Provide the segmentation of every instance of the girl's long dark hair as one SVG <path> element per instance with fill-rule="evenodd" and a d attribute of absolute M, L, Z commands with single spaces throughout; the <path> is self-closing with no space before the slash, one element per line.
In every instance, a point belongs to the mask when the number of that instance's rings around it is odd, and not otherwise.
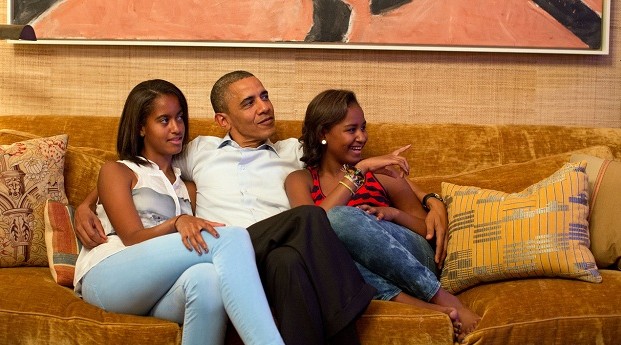
<path fill-rule="evenodd" d="M 189 132 L 188 109 L 187 101 L 180 89 L 173 84 L 167 81 L 159 79 L 154 79 L 141 82 L 130 91 L 125 103 L 119 124 L 117 136 L 117 152 L 121 160 L 128 160 L 140 165 L 147 164 L 146 160 L 140 156 L 144 147 L 144 139 L 140 134 L 141 129 L 145 124 L 146 118 L 152 111 L 156 98 L 163 95 L 172 95 L 177 97 L 182 112 L 183 120 L 185 127 L 185 134 L 183 140 L 183 147 L 189 140 Z"/>

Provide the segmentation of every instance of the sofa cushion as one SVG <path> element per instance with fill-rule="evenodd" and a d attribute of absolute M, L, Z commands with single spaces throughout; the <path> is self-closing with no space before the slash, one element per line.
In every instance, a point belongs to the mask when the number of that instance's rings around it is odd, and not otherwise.
<path fill-rule="evenodd" d="M 72 344 L 144 344 L 163 345 L 180 344 L 182 329 L 176 323 L 151 317 L 112 313 L 88 304 L 76 296 L 71 289 L 57 285 L 50 275 L 47 268 L 36 267 L 0 268 L 0 333 L 5 344 L 56 344 L 63 339 Z M 401 303 L 382 301 L 373 301 L 357 321 L 357 328 L 364 344 L 452 345 L 453 336 L 451 322 L 446 314 Z M 242 344 L 233 327 L 229 325 L 226 338 L 226 344 Z"/>
<path fill-rule="evenodd" d="M 50 137 L 30 139 L 0 146 L 0 152 L 3 156 L 0 160 L 0 173 L 2 184 L 0 184 L 0 209 L 2 213 L 0 239 L 0 267 L 29 266 L 47 266 L 47 258 L 44 236 L 44 206 L 47 199 L 57 200 L 63 202 L 67 202 L 64 186 L 64 170 L 65 154 L 67 146 L 67 135 L 58 135 Z"/>
<path fill-rule="evenodd" d="M 108 151 L 85 147 L 77 147 L 69 145 L 66 156 L 65 168 L 66 192 L 69 204 L 76 206 L 80 204 L 86 197 L 91 192 L 96 189 L 99 170 L 106 160 L 116 160 L 117 156 L 115 152 Z"/>
<path fill-rule="evenodd" d="M 580 279 L 591 282 L 601 282 L 601 277 L 589 248 L 588 215 L 588 180 L 585 170 L 586 162 L 568 163 L 549 177 L 527 188 L 521 192 L 512 194 L 469 186 L 461 186 L 448 183 L 442 183 L 442 194 L 447 203 L 449 234 L 447 256 L 441 276 L 441 284 L 450 292 L 455 293 L 480 283 L 506 279 L 532 277 L 551 276 Z"/>
<path fill-rule="evenodd" d="M 75 295 L 72 289 L 60 286 L 52 279 L 48 268 L 37 267 L 0 268 L 0 343 L 5 344 L 159 344 L 181 344 L 181 327 L 176 323 L 152 317 L 110 313 L 87 303 Z"/>
<path fill-rule="evenodd" d="M 549 278 L 525 279 L 502 281 L 476 286 L 457 295 L 462 303 L 482 316 L 475 330 L 466 337 L 465 344 L 617 344 L 621 336 L 621 298 L 619 298 L 619 287 L 621 287 L 621 271 L 600 269 L 603 280 L 601 284 L 592 284 L 577 280 Z"/>
<path fill-rule="evenodd" d="M 73 207 L 61 203 L 53 200 L 47 200 L 44 213 L 45 217 L 45 238 L 48 262 L 53 279 L 60 285 L 72 288 L 76 261 L 82 246 L 75 234 L 74 229 Z"/>
<path fill-rule="evenodd" d="M 425 176 L 412 178 L 412 181 L 418 185 L 423 191 L 441 193 L 441 182 L 447 182 L 459 185 L 474 185 L 483 188 L 500 190 L 511 193 L 520 191 L 534 183 L 547 177 L 565 163 L 568 162 L 573 154 L 582 153 L 597 157 L 608 159 L 615 158 L 609 146 L 593 146 L 582 149 L 553 155 L 518 163 L 512 163 L 479 169 L 474 170 L 463 173 L 451 175 L 433 176 Z"/>
<path fill-rule="evenodd" d="M 571 157 L 572 162 L 587 160 L 587 173 L 591 190 L 589 223 L 590 227 L 591 250 L 599 267 L 608 267 L 616 264 L 617 269 L 621 269 L 621 218 L 618 213 L 621 208 L 621 162 L 582 154 L 576 154 Z"/>
<path fill-rule="evenodd" d="M 446 314 L 401 303 L 386 301 L 373 300 L 362 315 L 357 320 L 356 325 L 362 344 L 393 344 L 426 345 L 453 344 L 453 329 L 449 318 Z"/>
<path fill-rule="evenodd" d="M 38 135 L 20 131 L 9 129 L 0 129 L 0 145 L 11 144 L 20 141 L 38 138 L 41 138 Z"/>

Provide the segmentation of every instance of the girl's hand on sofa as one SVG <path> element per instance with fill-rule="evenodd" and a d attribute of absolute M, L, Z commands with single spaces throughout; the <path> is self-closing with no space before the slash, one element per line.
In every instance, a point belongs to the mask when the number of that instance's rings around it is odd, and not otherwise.
<path fill-rule="evenodd" d="M 108 241 L 101 223 L 97 216 L 86 201 L 85 201 L 75 209 L 74 218 L 74 224 L 75 232 L 84 247 L 90 249 Z"/>

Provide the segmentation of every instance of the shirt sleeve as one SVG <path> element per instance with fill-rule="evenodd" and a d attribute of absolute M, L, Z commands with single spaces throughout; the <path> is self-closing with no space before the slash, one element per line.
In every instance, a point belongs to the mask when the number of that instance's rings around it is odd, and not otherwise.
<path fill-rule="evenodd" d="M 295 150 L 297 159 L 297 162 L 300 169 L 303 169 L 304 167 L 304 162 L 301 161 L 300 159 L 301 159 L 303 155 L 303 150 L 301 142 L 300 144 L 296 139 L 297 145 L 297 146 Z"/>
<path fill-rule="evenodd" d="M 290 138 L 288 139 L 284 139 L 277 142 L 274 145 L 280 156 L 282 158 L 290 159 L 295 162 L 295 166 L 300 169 L 304 167 L 304 163 L 300 159 L 303 155 L 303 151 L 302 146 L 298 139 L 294 138 Z"/>

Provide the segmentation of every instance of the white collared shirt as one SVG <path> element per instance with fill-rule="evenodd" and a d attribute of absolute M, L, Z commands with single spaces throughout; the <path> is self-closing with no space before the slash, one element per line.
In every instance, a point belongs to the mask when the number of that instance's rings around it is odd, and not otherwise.
<path fill-rule="evenodd" d="M 181 169 L 183 179 L 195 181 L 197 188 L 197 216 L 209 220 L 231 225 L 247 227 L 257 222 L 291 208 L 284 189 L 284 181 L 289 173 L 303 167 L 303 163 L 299 160 L 302 155 L 302 149 L 298 140 L 293 138 L 279 141 L 275 143 L 268 142 L 256 148 L 242 148 L 227 135 L 223 138 L 208 136 L 200 136 L 191 141 L 187 146 L 184 154 L 174 164 Z"/>

